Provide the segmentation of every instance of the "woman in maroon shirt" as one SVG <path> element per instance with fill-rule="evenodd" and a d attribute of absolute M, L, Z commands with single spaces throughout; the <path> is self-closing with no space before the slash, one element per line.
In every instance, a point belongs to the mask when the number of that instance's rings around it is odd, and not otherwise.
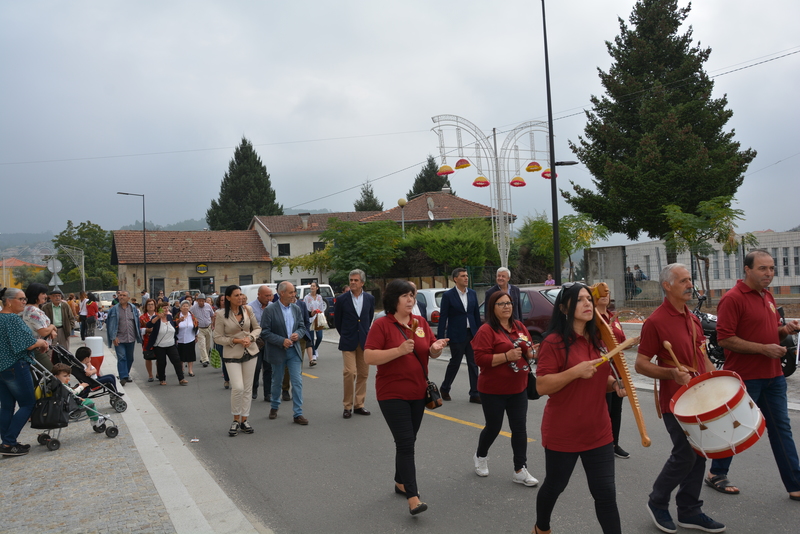
<path fill-rule="evenodd" d="M 474 459 L 476 475 L 484 477 L 489 475 L 487 461 L 488 451 L 502 428 L 504 412 L 508 414 L 509 425 L 512 433 L 511 439 L 514 469 L 511 481 L 531 487 L 538 485 L 538 480 L 530 475 L 526 467 L 527 457 L 527 434 L 526 425 L 528 401 L 526 392 L 529 372 L 528 361 L 532 358 L 529 333 L 522 323 L 513 319 L 513 303 L 507 292 L 495 291 L 489 298 L 486 305 L 486 323 L 481 326 L 472 341 L 476 364 L 480 367 L 478 387 L 486 423 L 480 435 Z"/>
<path fill-rule="evenodd" d="M 537 377 L 537 389 L 540 394 L 549 396 L 544 411 L 541 430 L 546 462 L 545 479 L 537 496 L 537 517 L 533 533 L 549 533 L 551 515 L 559 496 L 566 488 L 578 458 L 582 461 L 598 519 L 604 533 L 621 533 L 620 519 L 616 501 L 613 440 L 610 420 L 604 397 L 607 392 L 613 391 L 622 396 L 626 395 L 611 374 L 609 363 L 602 363 L 601 354 L 602 343 L 594 321 L 594 302 L 587 286 L 579 283 L 569 283 L 563 285 L 556 299 L 551 320 L 538 354 Z"/>
<path fill-rule="evenodd" d="M 407 497 L 410 514 L 415 515 L 427 510 L 427 504 L 420 500 L 416 482 L 414 454 L 414 445 L 424 412 L 427 381 L 428 357 L 439 358 L 448 339 L 436 340 L 427 323 L 422 317 L 413 315 L 412 311 L 415 301 L 413 286 L 404 280 L 394 280 L 388 284 L 384 293 L 383 304 L 387 315 L 372 323 L 366 342 L 364 355 L 366 363 L 377 366 L 376 383 L 376 398 L 396 443 L 395 474 L 395 492 Z"/>

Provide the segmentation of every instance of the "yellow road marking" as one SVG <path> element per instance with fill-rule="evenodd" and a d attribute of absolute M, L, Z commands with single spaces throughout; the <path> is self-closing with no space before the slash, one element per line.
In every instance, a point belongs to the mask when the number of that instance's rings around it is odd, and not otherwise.
<path fill-rule="evenodd" d="M 425 410 L 425 414 L 430 415 L 449 421 L 464 425 L 473 427 L 481 430 L 485 428 L 485 426 L 481 425 L 471 422 L 459 419 L 429 410 Z M 503 431 L 501 431 L 500 435 L 511 438 L 511 433 Z M 534 442 L 535 440 L 531 438 L 527 438 L 527 442 Z"/>
<path fill-rule="evenodd" d="M 320 377 L 312 375 L 311 375 L 304 372 L 300 374 L 304 375 L 303 376 L 314 379 L 318 379 Z"/>

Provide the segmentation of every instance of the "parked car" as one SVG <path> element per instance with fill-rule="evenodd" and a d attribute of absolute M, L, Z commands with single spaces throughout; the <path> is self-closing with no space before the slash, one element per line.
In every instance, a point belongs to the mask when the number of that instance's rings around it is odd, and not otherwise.
<path fill-rule="evenodd" d="M 417 291 L 416 300 L 426 306 L 427 317 L 426 318 L 429 324 L 432 328 L 438 325 L 440 313 L 440 309 L 442 296 L 448 289 L 444 288 L 429 288 L 425 289 L 420 289 Z M 377 319 L 386 315 L 385 311 L 380 311 L 374 318 Z"/>
<path fill-rule="evenodd" d="M 539 343 L 543 338 L 544 331 L 546 330 L 551 318 L 554 303 L 561 286 L 543 286 L 520 287 L 520 294 L 522 313 L 522 321 L 528 330 L 535 343 Z M 480 305 L 479 310 L 482 320 L 485 316 L 485 302 Z"/>
<path fill-rule="evenodd" d="M 107 310 L 112 306 L 112 302 L 115 297 L 116 291 L 111 291 L 96 290 L 92 291 L 87 291 L 87 293 L 92 293 L 97 300 L 98 305 L 101 309 L 105 309 Z"/>
<path fill-rule="evenodd" d="M 179 290 L 171 292 L 168 297 L 168 300 L 171 306 L 175 305 L 175 303 L 181 300 L 187 291 L 191 294 L 194 299 L 199 293 L 200 295 L 200 290 L 194 289 L 182 289 L 184 290 Z"/>
<path fill-rule="evenodd" d="M 333 309 L 335 301 L 335 295 L 332 288 L 329 284 L 318 284 L 320 293 L 327 305 L 325 312 L 325 317 L 330 327 L 334 328 L 334 311 Z M 310 284 L 308 285 L 302 285 L 296 286 L 297 296 L 298 300 L 303 300 L 310 292 Z"/>

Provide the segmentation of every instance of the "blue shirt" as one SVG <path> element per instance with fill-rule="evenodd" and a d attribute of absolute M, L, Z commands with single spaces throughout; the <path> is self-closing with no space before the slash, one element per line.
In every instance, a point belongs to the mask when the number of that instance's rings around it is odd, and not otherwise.
<path fill-rule="evenodd" d="M 280 304 L 281 310 L 284 318 L 287 334 L 289 338 L 294 330 L 294 319 L 292 311 L 292 306 L 291 302 L 288 306 L 284 306 L 282 302 L 278 301 L 279 306 Z"/>
<path fill-rule="evenodd" d="M 249 305 L 252 309 L 255 316 L 258 324 L 261 324 L 261 319 L 264 309 L 266 309 L 266 305 L 262 310 L 262 306 L 256 297 L 251 303 L 250 301 Z M 266 304 L 269 305 L 270 303 Z"/>

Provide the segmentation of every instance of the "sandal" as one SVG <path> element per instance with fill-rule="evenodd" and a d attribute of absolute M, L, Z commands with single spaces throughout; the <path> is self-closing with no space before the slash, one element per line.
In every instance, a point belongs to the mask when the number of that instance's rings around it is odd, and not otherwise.
<path fill-rule="evenodd" d="M 190 383 L 186 380 L 184 379 L 179 382 L 179 384 L 182 386 L 186 386 Z"/>
<path fill-rule="evenodd" d="M 725 475 L 717 475 L 715 476 L 709 476 L 704 479 L 705 483 L 710 487 L 721 493 L 733 495 L 739 494 L 740 490 L 731 485 L 730 485 L 729 481 Z M 732 490 L 728 492 L 728 488 L 732 488 Z"/>
<path fill-rule="evenodd" d="M 160 381 L 159 385 L 163 386 L 167 385 L 167 382 L 165 381 Z"/>
<path fill-rule="evenodd" d="M 193 373 L 188 373 L 189 378 L 190 377 L 194 377 L 196 375 Z"/>

